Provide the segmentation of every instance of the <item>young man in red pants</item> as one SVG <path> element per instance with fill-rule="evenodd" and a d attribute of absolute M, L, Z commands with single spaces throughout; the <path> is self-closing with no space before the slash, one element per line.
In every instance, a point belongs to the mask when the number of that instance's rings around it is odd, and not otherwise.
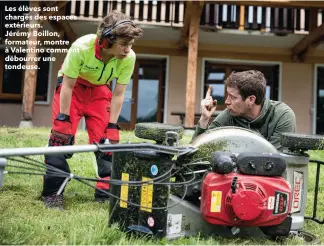
<path fill-rule="evenodd" d="M 85 116 L 85 120 L 90 144 L 106 140 L 111 144 L 117 144 L 119 140 L 119 128 L 117 122 L 124 98 L 124 93 L 132 75 L 136 59 L 135 54 L 131 48 L 133 44 L 142 34 L 142 30 L 137 26 L 124 14 L 118 11 L 113 11 L 106 16 L 100 24 L 96 34 L 90 34 L 79 38 L 72 44 L 59 71 L 52 107 L 52 128 L 49 140 L 49 146 L 74 145 L 74 138 L 80 119 Z M 42 196 L 46 207 L 63 209 L 64 194 L 56 195 L 65 178 L 53 177 L 48 171 L 44 177 Z M 98 175 L 103 179 L 109 179 L 111 171 L 111 153 L 99 153 L 95 153 L 98 167 Z M 69 165 L 66 160 L 72 155 L 45 155 L 45 163 L 70 173 Z M 109 197 L 102 192 L 95 191 L 95 200 L 101 200 Z M 105 190 L 109 190 L 109 184 L 99 181 L 95 187 Z M 111 82 L 115 78 L 117 82 L 113 93 L 111 89 Z"/>

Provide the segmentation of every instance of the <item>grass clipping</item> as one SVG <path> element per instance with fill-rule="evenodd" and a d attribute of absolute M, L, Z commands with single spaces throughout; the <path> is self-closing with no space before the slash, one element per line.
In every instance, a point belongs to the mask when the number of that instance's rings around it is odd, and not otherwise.
<path fill-rule="evenodd" d="M 303 150 L 301 151 L 314 150 L 324 150 L 324 140 L 323 136 L 319 135 L 309 135 L 290 133 L 283 133 L 281 136 L 281 140 L 282 146 L 287 147 L 291 150 L 296 151 Z"/>
<path fill-rule="evenodd" d="M 211 142 L 200 145 L 195 152 L 192 153 L 184 156 L 180 156 L 177 161 L 179 165 L 184 164 L 190 163 L 198 161 L 204 161 L 208 160 L 209 161 L 213 152 L 219 151 L 223 151 L 227 149 L 228 143 L 227 141 L 214 141 L 216 142 Z"/>
<path fill-rule="evenodd" d="M 135 126 L 135 131 L 134 129 L 135 135 L 136 137 L 144 139 L 153 140 L 157 142 L 158 143 L 162 143 L 165 141 L 166 137 L 166 132 L 170 132 L 169 131 L 177 133 L 179 137 L 179 141 L 182 138 L 184 130 L 183 127 L 179 126 L 170 125 L 161 123 L 154 122 L 152 123 L 137 123 Z"/>

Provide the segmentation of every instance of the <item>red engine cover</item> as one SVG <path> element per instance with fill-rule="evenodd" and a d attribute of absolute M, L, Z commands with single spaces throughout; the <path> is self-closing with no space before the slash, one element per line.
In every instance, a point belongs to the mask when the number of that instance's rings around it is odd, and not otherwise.
<path fill-rule="evenodd" d="M 270 177 L 246 175 L 235 173 L 225 175 L 214 173 L 210 173 L 206 175 L 202 185 L 201 204 L 200 209 L 203 219 L 212 224 L 218 225 L 237 226 L 267 226 L 280 224 L 287 216 L 290 212 L 291 206 L 291 191 L 290 184 L 284 178 L 278 177 Z M 237 177 L 235 193 L 234 194 L 231 187 L 234 177 Z"/>

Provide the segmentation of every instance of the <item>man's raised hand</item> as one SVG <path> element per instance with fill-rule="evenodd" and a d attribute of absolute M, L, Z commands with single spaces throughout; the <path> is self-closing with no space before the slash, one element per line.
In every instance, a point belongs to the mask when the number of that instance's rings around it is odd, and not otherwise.
<path fill-rule="evenodd" d="M 206 128 L 212 115 L 216 110 L 217 106 L 217 100 L 213 100 L 212 95 L 211 97 L 212 87 L 213 86 L 209 85 L 205 98 L 201 101 L 201 117 L 199 123 L 201 128 Z"/>

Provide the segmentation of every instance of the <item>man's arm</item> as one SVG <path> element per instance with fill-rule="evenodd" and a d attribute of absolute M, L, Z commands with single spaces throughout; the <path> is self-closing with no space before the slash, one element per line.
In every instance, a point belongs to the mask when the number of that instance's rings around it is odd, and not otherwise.
<path fill-rule="evenodd" d="M 131 50 L 131 54 L 127 57 L 125 61 L 123 61 L 123 67 L 121 72 L 117 80 L 115 88 L 113 92 L 113 95 L 111 103 L 110 119 L 109 120 L 110 123 L 117 123 L 124 99 L 124 95 L 127 85 L 129 82 L 133 73 L 135 65 L 136 60 L 136 56 L 134 52 L 132 51 Z"/>
<path fill-rule="evenodd" d="M 195 132 L 193 135 L 192 139 L 196 138 L 199 135 L 203 133 L 208 130 L 219 127 L 232 125 L 231 124 L 231 117 L 228 111 L 227 110 L 223 110 L 225 111 L 220 112 L 207 128 L 202 128 L 199 121 L 198 124 L 197 124 Z"/>
<path fill-rule="evenodd" d="M 281 141 L 281 134 L 286 132 L 293 133 L 296 131 L 296 118 L 294 113 L 292 110 L 288 110 L 290 111 L 287 111 L 282 115 L 277 123 L 275 130 L 273 134 L 270 138 L 269 141 L 276 149 L 281 150 L 282 150 Z"/>
<path fill-rule="evenodd" d="M 127 85 L 126 84 L 122 84 L 116 83 L 115 90 L 114 88 L 111 104 L 110 118 L 109 121 L 111 123 L 117 123 L 118 118 L 121 110 L 124 99 L 124 93 L 126 89 Z"/>
<path fill-rule="evenodd" d="M 71 78 L 67 76 L 64 76 L 63 79 L 62 86 L 60 94 L 60 113 L 67 114 L 65 115 L 70 115 L 70 106 L 71 102 L 72 94 L 73 89 L 76 82 L 76 78 Z"/>
<path fill-rule="evenodd" d="M 196 138 L 199 135 L 203 133 L 208 130 L 218 127 L 223 126 L 217 121 L 217 117 L 207 128 L 203 128 L 200 126 L 200 122 L 199 121 L 196 127 L 195 131 L 192 137 L 192 139 Z"/>

